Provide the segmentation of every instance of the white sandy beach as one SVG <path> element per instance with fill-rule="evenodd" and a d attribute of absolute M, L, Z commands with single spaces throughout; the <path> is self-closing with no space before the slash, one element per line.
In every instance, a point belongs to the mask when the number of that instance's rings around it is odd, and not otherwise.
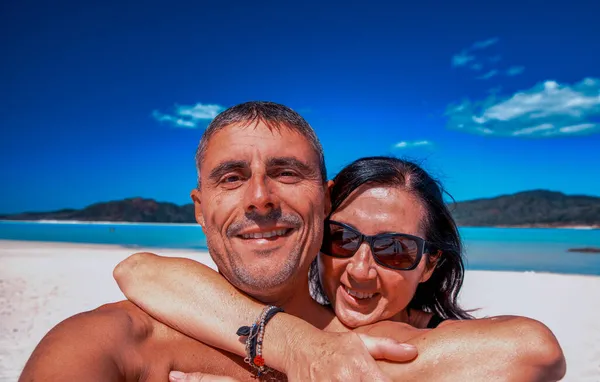
<path fill-rule="evenodd" d="M 0 241 L 0 381 L 16 381 L 21 370 L 34 347 L 50 328 L 62 320 L 76 313 L 94 308 L 102 304 L 124 299 L 112 277 L 112 271 L 115 265 L 130 254 L 141 250 L 111 246 L 57 243 Z M 542 321 L 553 330 L 560 342 L 567 357 L 568 372 L 565 381 L 600 381 L 600 277 L 507 272 L 468 271 L 460 303 L 467 308 L 481 308 L 475 315 L 480 316 L 508 314 L 527 316 Z M 154 250 L 162 255 L 189 257 L 215 267 L 207 253 L 181 250 Z"/>

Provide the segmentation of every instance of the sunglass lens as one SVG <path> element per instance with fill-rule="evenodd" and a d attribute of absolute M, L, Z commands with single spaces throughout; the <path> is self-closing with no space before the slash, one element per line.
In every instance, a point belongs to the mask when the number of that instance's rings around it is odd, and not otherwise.
<path fill-rule="evenodd" d="M 404 269 L 411 268 L 414 264 L 418 256 L 418 245 L 416 241 L 409 238 L 399 236 L 397 237 L 388 237 L 376 239 L 373 244 L 374 256 L 382 263 L 387 266 L 398 269 Z"/>
<path fill-rule="evenodd" d="M 339 257 L 352 257 L 358 248 L 360 239 L 358 234 L 344 227 L 333 224 L 329 224 L 325 232 L 322 251 L 326 254 Z"/>

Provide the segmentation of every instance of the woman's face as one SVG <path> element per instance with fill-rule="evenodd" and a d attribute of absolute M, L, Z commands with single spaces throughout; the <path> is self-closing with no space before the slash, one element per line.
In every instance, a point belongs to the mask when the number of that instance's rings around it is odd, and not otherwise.
<path fill-rule="evenodd" d="M 375 262 L 368 244 L 364 241 L 352 258 L 336 258 L 319 253 L 319 271 L 321 283 L 340 321 L 350 327 L 357 327 L 392 318 L 402 320 L 406 316 L 405 309 L 414 295 L 418 284 L 428 279 L 432 270 L 428 269 L 425 254 L 415 269 L 408 271 L 399 271 L 384 267 Z M 424 238 L 421 223 L 426 214 L 420 201 L 405 191 L 392 187 L 375 187 L 363 186 L 355 191 L 338 210 L 332 214 L 331 219 L 352 226 L 365 235 L 394 232 L 410 234 Z"/>

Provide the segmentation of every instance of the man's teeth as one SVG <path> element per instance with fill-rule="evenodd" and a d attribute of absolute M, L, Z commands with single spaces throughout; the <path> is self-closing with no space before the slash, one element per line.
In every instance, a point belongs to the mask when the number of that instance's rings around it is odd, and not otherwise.
<path fill-rule="evenodd" d="M 267 232 L 253 233 L 244 234 L 243 233 L 242 238 L 247 239 L 252 239 L 270 238 L 276 236 L 284 236 L 287 231 L 287 229 L 282 229 L 280 230 L 276 230 Z"/>
<path fill-rule="evenodd" d="M 365 299 L 370 298 L 374 296 L 374 293 L 366 293 L 355 291 L 353 291 L 347 287 L 345 288 L 348 294 L 358 299 Z"/>

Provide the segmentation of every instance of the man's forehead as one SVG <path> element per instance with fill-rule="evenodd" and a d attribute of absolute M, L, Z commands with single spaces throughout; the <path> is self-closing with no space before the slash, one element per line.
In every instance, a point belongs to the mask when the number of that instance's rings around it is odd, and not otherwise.
<path fill-rule="evenodd" d="M 311 164 L 317 161 L 316 152 L 306 137 L 294 130 L 284 125 L 273 127 L 269 127 L 260 122 L 249 124 L 237 124 L 226 126 L 214 134 L 207 143 L 202 165 L 214 166 L 223 161 L 232 160 L 245 160 L 249 161 L 253 158 L 259 158 L 263 160 L 274 157 L 293 157 Z"/>
<path fill-rule="evenodd" d="M 242 139 L 246 137 L 261 137 L 271 139 L 291 139 L 301 137 L 306 140 L 306 138 L 295 129 L 283 123 L 279 123 L 271 122 L 267 124 L 259 120 L 260 121 L 234 123 L 221 128 L 213 134 L 208 143 L 210 145 L 213 140 L 218 141 L 234 141 Z"/>

